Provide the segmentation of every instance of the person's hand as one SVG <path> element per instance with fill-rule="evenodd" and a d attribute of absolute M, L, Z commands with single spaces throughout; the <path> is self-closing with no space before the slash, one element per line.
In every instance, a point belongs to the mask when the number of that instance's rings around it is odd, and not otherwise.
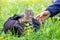
<path fill-rule="evenodd" d="M 36 19 L 42 22 L 50 16 L 52 14 L 48 11 L 43 11 L 43 12 L 35 17 Z"/>

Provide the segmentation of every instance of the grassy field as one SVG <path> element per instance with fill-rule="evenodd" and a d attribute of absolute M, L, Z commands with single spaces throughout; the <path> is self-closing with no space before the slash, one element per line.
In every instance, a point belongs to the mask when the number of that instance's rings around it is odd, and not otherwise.
<path fill-rule="evenodd" d="M 2 31 L 4 23 L 9 17 L 14 15 L 15 14 L 22 14 L 23 13 L 25 9 L 30 8 L 28 9 L 33 9 L 34 11 L 35 16 L 40 13 L 44 10 L 50 5 L 54 2 L 51 0 L 0 0 L 0 40 L 2 38 L 4 40 L 60 40 L 60 21 L 56 20 L 50 18 L 44 21 L 44 28 L 42 27 L 41 26 L 40 30 L 35 33 L 36 32 L 33 32 L 30 30 L 25 33 L 25 35 L 22 35 L 22 36 L 18 38 L 16 35 L 16 37 L 10 34 L 6 34 Z"/>

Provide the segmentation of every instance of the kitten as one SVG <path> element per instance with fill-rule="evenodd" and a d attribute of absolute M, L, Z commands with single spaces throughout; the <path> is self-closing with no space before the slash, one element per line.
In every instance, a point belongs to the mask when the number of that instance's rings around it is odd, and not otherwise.
<path fill-rule="evenodd" d="M 28 23 L 32 24 L 32 18 L 34 17 L 34 13 L 33 10 L 30 9 L 26 9 L 24 12 L 24 17 L 18 20 L 21 22 L 28 22 Z"/>

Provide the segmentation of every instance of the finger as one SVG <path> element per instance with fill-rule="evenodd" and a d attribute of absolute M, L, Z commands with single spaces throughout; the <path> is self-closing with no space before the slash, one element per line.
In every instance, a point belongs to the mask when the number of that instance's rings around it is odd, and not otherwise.
<path fill-rule="evenodd" d="M 34 18 L 38 20 L 39 19 L 39 15 Z"/>
<path fill-rule="evenodd" d="M 42 13 L 38 16 L 43 17 L 43 13 Z"/>
<path fill-rule="evenodd" d="M 37 18 L 41 15 L 40 14 L 35 17 Z"/>

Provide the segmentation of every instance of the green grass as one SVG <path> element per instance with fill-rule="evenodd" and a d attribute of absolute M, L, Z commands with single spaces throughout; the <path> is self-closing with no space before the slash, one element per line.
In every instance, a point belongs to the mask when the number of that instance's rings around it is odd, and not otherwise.
<path fill-rule="evenodd" d="M 12 33 L 6 34 L 2 31 L 4 23 L 9 17 L 14 15 L 15 14 L 22 14 L 26 8 L 30 8 L 34 10 L 34 12 L 35 16 L 40 13 L 44 10 L 50 5 L 51 5 L 53 1 L 51 0 L 45 0 L 47 1 L 43 0 L 39 0 L 35 1 L 31 0 L 27 1 L 26 0 L 24 1 L 16 0 L 12 2 L 4 1 L 0 1 L 0 37 L 3 37 L 3 40 L 60 40 L 60 21 L 56 20 L 56 21 L 53 19 L 49 18 L 49 19 L 44 21 L 44 29 L 42 26 L 39 31 L 35 33 L 36 32 L 32 32 L 32 30 L 27 31 L 24 36 L 23 34 L 22 36 L 18 38 L 16 35 L 16 37 L 11 34 Z M 11 1 L 12 1 L 13 0 L 11 0 Z"/>

